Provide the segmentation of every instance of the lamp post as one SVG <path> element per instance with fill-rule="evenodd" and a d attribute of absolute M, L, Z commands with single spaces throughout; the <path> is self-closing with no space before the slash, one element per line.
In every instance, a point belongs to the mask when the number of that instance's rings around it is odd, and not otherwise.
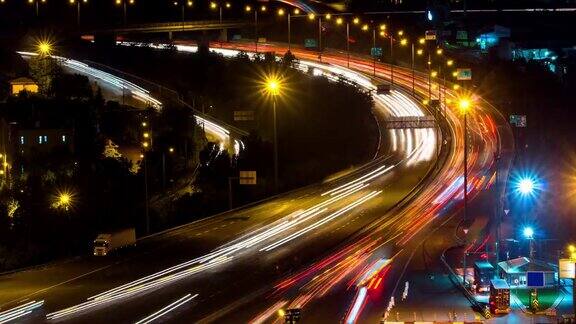
<path fill-rule="evenodd" d="M 46 2 L 46 0 L 28 0 L 28 3 L 34 6 L 36 18 L 37 17 L 39 16 L 39 5 L 40 3 L 45 4 Z"/>
<path fill-rule="evenodd" d="M 128 4 L 132 6 L 135 2 L 135 0 L 116 0 L 116 5 L 122 5 L 123 7 L 123 22 L 125 26 L 127 23 L 127 8 Z"/>
<path fill-rule="evenodd" d="M 181 22 L 184 23 L 185 21 L 185 13 L 186 7 L 192 7 L 193 5 L 193 1 L 189 0 L 181 0 L 180 2 L 178 1 L 174 1 L 174 5 L 177 6 L 180 4 L 181 10 Z"/>
<path fill-rule="evenodd" d="M 460 110 L 463 115 L 464 125 L 464 214 L 463 219 L 465 223 L 467 219 L 467 206 L 468 200 L 467 202 L 468 180 L 468 156 L 467 121 L 467 117 L 468 113 L 471 108 L 471 103 L 469 99 L 464 98 L 460 100 L 459 105 Z"/>
<path fill-rule="evenodd" d="M 274 189 L 277 194 L 278 191 L 278 151 L 277 128 L 277 111 L 276 113 L 277 98 L 280 93 L 282 89 L 281 80 L 277 77 L 271 76 L 266 79 L 265 86 L 265 91 L 272 97 L 273 107 L 273 150 L 274 172 Z"/>
<path fill-rule="evenodd" d="M 86 3 L 89 1 L 87 0 L 70 0 L 70 4 L 72 5 L 76 4 L 77 8 L 77 26 L 80 26 L 81 24 L 81 1 L 82 3 Z"/>
<path fill-rule="evenodd" d="M 144 129 L 143 135 L 142 150 L 141 158 L 142 158 L 144 166 L 144 176 L 145 206 L 146 234 L 150 233 L 150 228 L 149 205 L 148 183 L 147 160 L 147 151 L 151 148 L 152 144 L 152 136 L 148 130 L 149 126 L 147 122 L 144 122 L 141 124 Z"/>

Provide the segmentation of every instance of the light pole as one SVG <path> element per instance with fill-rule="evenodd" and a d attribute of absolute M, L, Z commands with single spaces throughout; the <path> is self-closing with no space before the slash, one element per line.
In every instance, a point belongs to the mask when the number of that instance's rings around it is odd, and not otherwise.
<path fill-rule="evenodd" d="M 252 10 L 254 13 L 254 36 L 255 48 L 255 52 L 258 53 L 258 11 L 257 9 L 253 9 L 251 5 L 246 5 L 245 8 L 245 12 L 249 14 Z M 266 6 L 261 6 L 260 10 L 263 12 L 267 11 L 266 10 Z"/>
<path fill-rule="evenodd" d="M 277 76 L 268 76 L 265 81 L 265 90 L 268 95 L 272 97 L 273 107 L 273 150 L 274 172 L 274 189 L 277 194 L 278 191 L 278 152 L 277 129 L 277 111 L 276 113 L 277 98 L 280 94 L 282 86 L 281 81 Z"/>
<path fill-rule="evenodd" d="M 174 1 L 174 6 L 178 6 L 180 3 L 181 11 L 181 22 L 184 23 L 185 21 L 185 13 L 186 7 L 192 7 L 193 5 L 193 1 L 189 0 L 181 0 L 179 4 L 179 1 Z"/>
<path fill-rule="evenodd" d="M 123 22 L 125 26 L 127 23 L 127 8 L 128 4 L 132 6 L 135 2 L 135 0 L 116 0 L 115 4 L 119 6 L 122 5 L 123 9 Z"/>
<path fill-rule="evenodd" d="M 523 231 L 523 235 L 529 240 L 529 254 L 530 262 L 533 263 L 534 256 L 535 252 L 534 247 L 534 232 L 533 228 L 529 227 L 525 227 Z"/>
<path fill-rule="evenodd" d="M 28 0 L 28 3 L 34 6 L 36 18 L 37 17 L 39 16 L 39 5 L 40 3 L 45 4 L 46 2 L 46 0 Z"/>
<path fill-rule="evenodd" d="M 468 113 L 471 108 L 471 103 L 469 99 L 464 98 L 460 100 L 459 105 L 460 111 L 463 115 L 464 125 L 463 136 L 464 134 L 464 209 L 463 218 L 464 224 L 467 220 L 467 206 L 468 200 L 467 202 L 468 182 L 468 156 L 467 121 L 467 117 Z"/>
<path fill-rule="evenodd" d="M 144 166 L 144 178 L 145 200 L 145 208 L 146 230 L 146 234 L 150 233 L 150 228 L 149 205 L 148 183 L 147 160 L 147 153 L 152 145 L 152 136 L 148 130 L 149 126 L 147 122 L 144 122 L 141 124 L 144 129 L 143 135 L 142 150 L 141 158 L 142 158 Z"/>
<path fill-rule="evenodd" d="M 81 24 L 81 1 L 82 3 L 86 3 L 89 1 L 87 0 L 70 0 L 70 4 L 72 5 L 76 4 L 77 8 L 77 26 L 80 26 Z"/>

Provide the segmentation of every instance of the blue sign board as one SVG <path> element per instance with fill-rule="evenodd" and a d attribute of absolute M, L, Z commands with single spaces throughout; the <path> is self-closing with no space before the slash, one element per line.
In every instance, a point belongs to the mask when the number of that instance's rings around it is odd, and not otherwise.
<path fill-rule="evenodd" d="M 540 271 L 528 271 L 527 274 L 527 287 L 532 288 L 537 288 L 544 287 L 545 285 L 544 272 Z"/>
<path fill-rule="evenodd" d="M 375 48 L 371 48 L 371 56 L 376 57 L 381 57 L 383 53 L 383 52 L 382 48 L 378 47 L 373 47 Z"/>

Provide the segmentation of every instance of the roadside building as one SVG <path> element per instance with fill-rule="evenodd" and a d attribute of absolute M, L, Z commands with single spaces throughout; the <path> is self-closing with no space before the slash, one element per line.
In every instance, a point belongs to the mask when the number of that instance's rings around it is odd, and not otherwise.
<path fill-rule="evenodd" d="M 21 77 L 10 81 L 10 93 L 15 96 L 20 94 L 23 91 L 31 93 L 38 93 L 39 89 L 39 87 L 37 83 L 33 80 L 25 77 Z"/>

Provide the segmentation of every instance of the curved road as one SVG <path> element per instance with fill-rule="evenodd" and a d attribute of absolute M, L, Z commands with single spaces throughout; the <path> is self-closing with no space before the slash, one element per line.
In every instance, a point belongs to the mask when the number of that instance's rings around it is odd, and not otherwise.
<path fill-rule="evenodd" d="M 2 309 L 14 306 L 26 299 L 45 300 L 44 308 L 25 318 L 31 321 L 41 320 L 50 311 L 50 318 L 79 322 L 133 322 L 190 293 L 196 297 L 164 317 L 180 323 L 198 320 L 213 321 L 222 319 L 271 320 L 278 309 L 292 304 L 304 307 L 304 311 L 329 321 L 340 321 L 354 313 L 356 297 L 375 293 L 387 283 L 393 283 L 391 273 L 401 273 L 401 262 L 412 249 L 411 245 L 441 218 L 459 206 L 461 197 L 462 127 L 458 115 L 448 109 L 448 119 L 452 132 L 452 144 L 441 169 L 436 170 L 435 181 L 419 187 L 421 181 L 432 166 L 436 145 L 433 129 L 390 131 L 392 154 L 382 155 L 353 173 L 342 178 L 289 193 L 255 206 L 216 216 L 143 241 L 137 249 L 107 260 L 87 258 L 36 270 L 0 277 Z M 470 193 L 473 195 L 491 185 L 493 151 L 497 143 L 496 124 L 502 124 L 501 117 L 488 106 L 479 106 L 470 123 Z M 308 52 L 296 52 L 297 57 L 308 59 L 300 62 L 331 74 L 339 73 L 366 87 L 371 87 L 369 79 L 356 72 L 335 67 L 342 64 L 345 56 L 337 55 L 323 57 L 332 65 L 322 65 Z M 386 114 L 410 116 L 424 114 L 415 102 L 396 90 L 392 95 L 375 98 Z M 331 312 L 322 311 L 321 300 L 333 292 L 332 302 L 336 305 Z M 370 62 L 355 58 L 352 68 L 361 72 L 371 69 Z M 320 255 L 326 258 L 293 277 L 285 276 L 298 270 Z M 396 80 L 406 86 L 412 82 L 406 71 L 398 72 Z M 418 93 L 427 93 L 426 79 L 419 74 L 417 83 Z M 397 204 L 417 188 L 422 188 L 416 197 L 402 206 Z M 378 77 L 387 78 L 386 67 L 378 66 Z M 380 307 L 375 307 L 375 311 L 362 313 L 372 317 L 381 312 Z M 280 52 L 283 48 L 269 47 Z M 384 300 L 386 294 L 377 293 Z"/>

